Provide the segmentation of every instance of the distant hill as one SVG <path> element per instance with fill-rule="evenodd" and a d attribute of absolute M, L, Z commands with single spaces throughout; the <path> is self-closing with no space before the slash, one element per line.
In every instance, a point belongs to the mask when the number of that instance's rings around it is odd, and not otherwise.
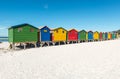
<path fill-rule="evenodd" d="M 116 31 L 118 32 L 116 33 L 120 34 L 120 29 Z"/>
<path fill-rule="evenodd" d="M 120 36 L 120 28 L 119 30 L 113 31 L 111 32 L 118 33 Z"/>

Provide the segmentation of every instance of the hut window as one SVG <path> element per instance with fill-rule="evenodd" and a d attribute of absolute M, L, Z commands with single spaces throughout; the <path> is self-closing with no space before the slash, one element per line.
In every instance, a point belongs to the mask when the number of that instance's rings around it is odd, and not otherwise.
<path fill-rule="evenodd" d="M 64 31 L 61 32 L 64 33 Z"/>
<path fill-rule="evenodd" d="M 58 30 L 56 30 L 56 33 L 58 33 Z"/>
<path fill-rule="evenodd" d="M 30 32 L 34 32 L 34 29 L 32 28 L 30 28 Z"/>
<path fill-rule="evenodd" d="M 44 30 L 44 32 L 47 32 L 47 30 Z"/>
<path fill-rule="evenodd" d="M 18 32 L 21 32 L 22 30 L 22 28 L 18 28 Z"/>

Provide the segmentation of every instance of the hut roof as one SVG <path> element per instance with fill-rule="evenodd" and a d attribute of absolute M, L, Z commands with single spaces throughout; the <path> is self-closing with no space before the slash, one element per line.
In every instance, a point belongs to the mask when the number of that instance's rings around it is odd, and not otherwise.
<path fill-rule="evenodd" d="M 65 30 L 66 32 L 67 30 L 61 27 L 57 27 L 59 28 L 53 29 L 54 30 L 60 29 L 60 28 Z"/>
<path fill-rule="evenodd" d="M 69 30 L 68 31 L 68 32 L 72 30 L 74 30 L 78 32 L 76 29 L 71 29 Z"/>
<path fill-rule="evenodd" d="M 27 23 L 23 23 L 25 24 L 21 24 L 13 26 L 12 26 L 9 28 L 7 29 L 16 28 L 23 27 L 28 25 L 34 28 L 38 29 L 38 28 L 34 26 Z"/>
<path fill-rule="evenodd" d="M 42 26 L 38 28 L 41 29 L 42 29 L 46 27 L 50 30 L 51 29 L 47 26 Z"/>
<path fill-rule="evenodd" d="M 79 32 L 85 31 L 83 32 L 86 32 L 84 29 L 80 31 Z"/>
<path fill-rule="evenodd" d="M 89 31 L 87 32 L 92 32 L 93 34 L 93 31 Z"/>
<path fill-rule="evenodd" d="M 99 33 L 98 31 L 93 32 L 96 33 L 96 32 Z"/>

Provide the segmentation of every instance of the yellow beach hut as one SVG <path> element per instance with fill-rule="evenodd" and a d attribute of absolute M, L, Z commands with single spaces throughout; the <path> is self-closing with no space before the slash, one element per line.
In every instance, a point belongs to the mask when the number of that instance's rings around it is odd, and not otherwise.
<path fill-rule="evenodd" d="M 99 39 L 99 32 L 97 31 L 95 31 L 93 35 L 94 41 L 98 41 Z"/>
<path fill-rule="evenodd" d="M 119 34 L 117 32 L 116 34 L 116 38 L 119 38 Z"/>
<path fill-rule="evenodd" d="M 64 41 L 64 43 L 67 39 L 67 30 L 61 27 L 57 28 L 52 30 L 52 41 L 55 42 Z"/>
<path fill-rule="evenodd" d="M 86 32 L 86 41 L 88 41 L 88 32 Z"/>
<path fill-rule="evenodd" d="M 111 34 L 112 33 L 108 32 L 108 40 L 112 39 L 111 38 Z"/>

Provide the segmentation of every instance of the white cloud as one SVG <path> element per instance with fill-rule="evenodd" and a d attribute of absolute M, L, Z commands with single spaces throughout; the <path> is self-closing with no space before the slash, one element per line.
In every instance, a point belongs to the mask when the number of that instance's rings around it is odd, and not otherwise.
<path fill-rule="evenodd" d="M 3 25 L 0 25 L 0 30 L 4 29 L 8 29 L 8 27 Z"/>
<path fill-rule="evenodd" d="M 0 30 L 4 29 L 8 29 L 5 27 L 0 27 Z"/>

